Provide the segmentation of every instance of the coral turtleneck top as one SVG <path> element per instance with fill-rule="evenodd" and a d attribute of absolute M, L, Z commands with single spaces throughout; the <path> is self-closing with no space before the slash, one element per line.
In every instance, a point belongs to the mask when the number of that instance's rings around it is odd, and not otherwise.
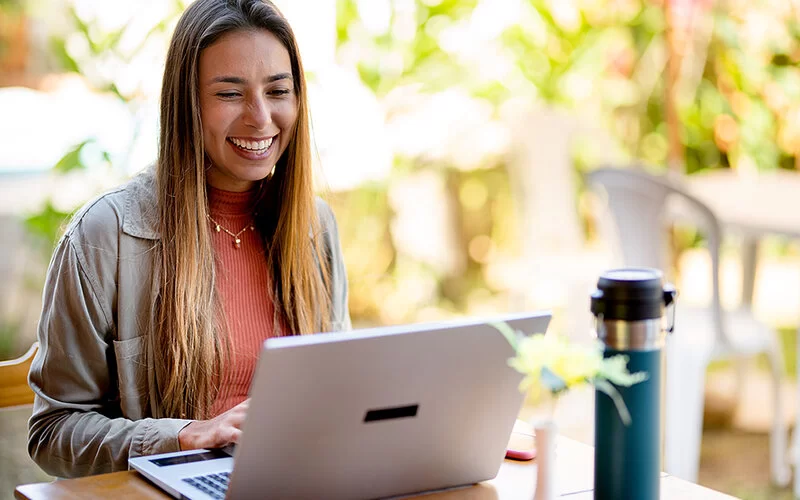
<path fill-rule="evenodd" d="M 222 375 L 220 391 L 212 409 L 212 415 L 215 416 L 246 400 L 263 341 L 273 335 L 273 305 L 271 295 L 271 278 L 266 259 L 264 245 L 260 234 L 253 227 L 253 213 L 257 191 L 239 192 L 224 191 L 208 186 L 208 196 L 210 215 L 214 222 L 209 221 L 215 254 L 216 274 L 216 285 L 223 309 L 230 342 L 232 356 Z M 239 242 L 222 228 L 238 235 Z M 218 224 L 221 230 L 216 230 Z"/>

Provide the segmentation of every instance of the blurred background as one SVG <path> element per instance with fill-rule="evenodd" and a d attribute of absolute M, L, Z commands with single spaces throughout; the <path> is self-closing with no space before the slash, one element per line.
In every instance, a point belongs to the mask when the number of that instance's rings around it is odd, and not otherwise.
<path fill-rule="evenodd" d="M 350 284 L 350 311 L 356 327 L 544 308 L 554 311 L 553 332 L 588 340 L 591 328 L 588 295 L 600 272 L 621 260 L 600 219 L 600 199 L 587 188 L 583 175 L 601 166 L 641 166 L 647 171 L 692 177 L 722 170 L 745 182 L 777 173 L 796 176 L 800 159 L 800 0 L 275 0 L 296 31 L 309 80 L 318 187 L 332 205 L 338 219 Z M 166 49 L 175 22 L 189 0 L 0 0 L 0 360 L 19 356 L 35 341 L 43 280 L 53 246 L 70 214 L 85 201 L 153 163 L 157 152 L 159 90 Z M 771 418 L 765 360 L 755 359 L 743 392 L 732 390 L 733 366 L 713 363 L 706 381 L 706 414 L 699 483 L 744 498 L 792 498 L 790 488 L 769 485 L 768 432 Z M 796 334 L 800 316 L 800 243 L 778 234 L 759 240 L 752 308 L 758 318 L 778 330 L 786 363 L 783 417 L 790 426 L 796 412 Z M 709 259 L 701 232 L 685 225 L 671 230 L 669 275 L 681 291 L 680 304 L 704 304 L 710 300 Z M 29 408 L 0 412 L 0 498 L 11 498 L 16 484 L 48 479 L 27 458 L 24 434 Z M 721 262 L 722 301 L 729 308 L 739 307 L 742 298 L 741 240 L 724 241 Z M 562 431 L 591 443 L 591 393 L 570 395 L 559 410 Z M 774 208 L 775 217 L 798 210 L 796 203 Z"/>

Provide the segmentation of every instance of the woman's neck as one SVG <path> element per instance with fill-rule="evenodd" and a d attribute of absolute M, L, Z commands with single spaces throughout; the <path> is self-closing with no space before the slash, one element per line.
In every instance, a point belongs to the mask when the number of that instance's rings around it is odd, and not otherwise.
<path fill-rule="evenodd" d="M 230 216 L 245 215 L 252 215 L 254 210 L 258 195 L 258 190 L 255 188 L 242 192 L 238 192 L 222 190 L 214 187 L 209 184 L 207 187 L 207 191 L 209 210 L 212 215 Z"/>

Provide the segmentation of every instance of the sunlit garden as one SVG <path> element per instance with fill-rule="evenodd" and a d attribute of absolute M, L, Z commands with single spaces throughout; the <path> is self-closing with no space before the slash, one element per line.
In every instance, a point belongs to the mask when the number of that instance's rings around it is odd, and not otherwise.
<path fill-rule="evenodd" d="M 555 313 L 552 329 L 573 339 L 589 339 L 589 293 L 601 271 L 620 262 L 601 217 L 602 200 L 586 185 L 585 174 L 603 166 L 637 167 L 647 172 L 692 177 L 722 170 L 744 180 L 800 173 L 800 3 L 786 0 L 276 0 L 295 29 L 308 76 L 317 192 L 331 204 L 338 221 L 349 283 L 349 307 L 355 328 L 548 308 Z M 151 165 L 157 156 L 159 94 L 167 44 L 178 17 L 189 2 L 181 0 L 0 0 L 0 231 L 0 360 L 19 356 L 36 340 L 43 282 L 49 258 L 72 213 L 86 201 Z M 705 431 L 698 482 L 742 499 L 792 498 L 791 485 L 770 485 L 768 458 L 769 405 L 758 399 L 766 363 L 760 357 L 749 370 L 755 380 L 738 404 L 726 385 L 731 363 L 712 364 L 706 390 L 718 405 L 706 403 L 707 427 L 719 416 L 716 427 Z M 776 234 L 759 242 L 752 306 L 756 316 L 779 331 L 786 363 L 786 421 L 792 422 L 798 405 L 795 387 L 797 326 L 800 321 L 800 242 Z M 683 304 L 702 305 L 711 300 L 710 261 L 703 231 L 688 223 L 670 228 L 668 275 L 678 286 Z M 11 498 L 14 485 L 47 479 L 26 456 L 24 410 L 14 410 L 0 419 L 0 498 Z M 740 307 L 746 282 L 738 261 L 747 247 L 736 236 L 721 243 L 721 297 L 725 307 Z M 565 414 L 563 428 L 580 439 L 591 419 Z M 778 210 L 796 212 L 789 204 Z"/>

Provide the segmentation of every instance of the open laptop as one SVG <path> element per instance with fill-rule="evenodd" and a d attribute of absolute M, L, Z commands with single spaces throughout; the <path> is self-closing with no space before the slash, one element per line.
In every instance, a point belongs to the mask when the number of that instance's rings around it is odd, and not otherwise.
<path fill-rule="evenodd" d="M 476 319 L 364 329 L 347 332 L 266 339 L 251 389 L 251 400 L 241 439 L 232 455 L 224 450 L 195 450 L 131 458 L 128 464 L 177 499 L 243 499 L 286 498 L 366 499 L 407 495 L 474 484 L 495 477 L 503 461 L 508 440 L 524 398 L 517 388 L 522 376 L 506 364 L 514 352 L 504 337 L 489 324 L 500 320 L 528 334 L 545 332 L 551 317 L 547 311 Z"/>

